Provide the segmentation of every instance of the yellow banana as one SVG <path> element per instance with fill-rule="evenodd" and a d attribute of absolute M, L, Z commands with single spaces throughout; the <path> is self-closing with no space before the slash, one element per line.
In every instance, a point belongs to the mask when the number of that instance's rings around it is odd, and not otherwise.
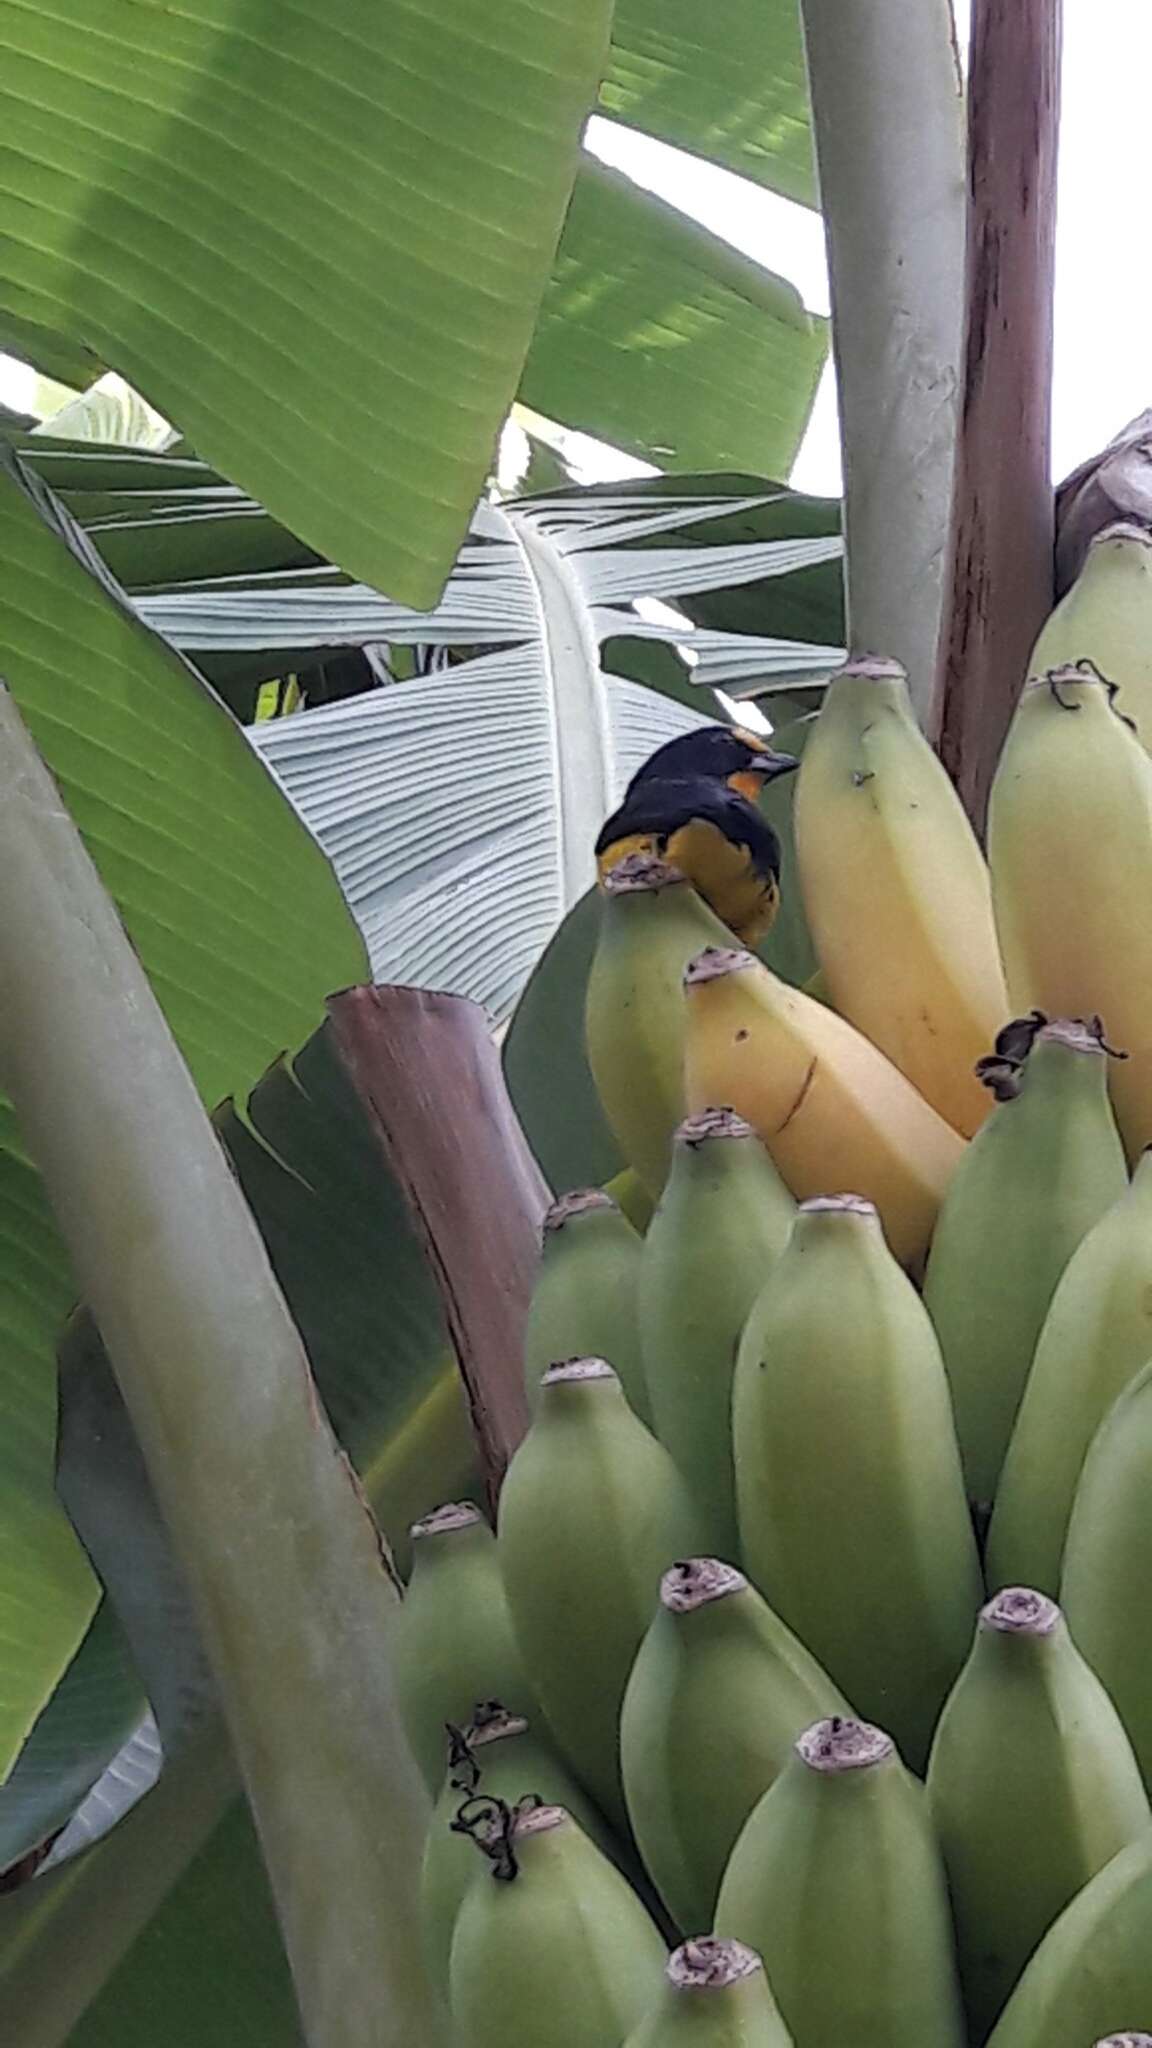
<path fill-rule="evenodd" d="M 448 1752 L 446 1724 L 467 1725 L 476 1702 L 495 1698 L 532 1717 L 540 1711 L 517 1644 L 501 1578 L 494 1536 L 478 1507 L 466 1502 L 445 1504 L 412 1526 L 412 1568 L 406 1592 L 394 1625 L 393 1660 L 399 1709 L 409 1743 L 434 1798 L 444 1780 Z"/>
<path fill-rule="evenodd" d="M 692 1110 L 728 1103 L 757 1130 L 792 1193 L 801 1199 L 846 1186 L 876 1204 L 892 1252 L 904 1263 L 915 1263 L 926 1249 L 943 1196 L 964 1149 L 963 1142 L 881 1052 L 838 1014 L 784 983 L 748 953 L 712 945 L 692 960 L 685 977 L 687 1001 L 687 1092 Z"/>
<path fill-rule="evenodd" d="M 580 1189 L 563 1196 L 547 1211 L 543 1224 L 541 1260 L 525 1327 L 525 1367 L 530 1406 L 536 1408 L 541 1378 L 551 1365 L 573 1356 L 599 1356 L 607 1359 L 617 1373 L 632 1408 L 647 1422 L 649 1418 L 638 1322 L 638 1293 L 643 1242 L 608 1194 L 598 1189 Z"/>
<path fill-rule="evenodd" d="M 682 976 L 688 960 L 706 944 L 728 945 L 732 935 L 678 870 L 652 857 L 634 853 L 604 878 L 601 923 L 586 993 L 585 1029 L 589 1064 L 604 1112 L 625 1157 L 654 1197 L 660 1194 L 670 1162 L 673 1134 L 686 1113 L 683 1072 L 685 1027 Z"/>
<path fill-rule="evenodd" d="M 1112 1100 L 1130 1162 L 1152 1138 L 1152 885 L 1152 762 L 1114 701 L 1113 687 L 1085 663 L 1051 672 L 1027 683 L 1008 734 L 991 791 L 987 834 L 996 918 L 1013 1005 L 1064 1017 L 1102 1016 L 1110 1042 L 1127 1056 L 1112 1062 L 1109 1077 Z"/>
<path fill-rule="evenodd" d="M 716 1916 L 716 1931 L 757 1949 L 796 2048 L 930 2048 L 962 2048 L 964 2036 L 944 1872 L 921 1788 L 905 1770 L 888 1735 L 859 1721 L 833 1719 L 804 1730 L 785 1769 L 756 1807 L 737 1842 L 723 1880 Z"/>
<path fill-rule="evenodd" d="M 944 1856 L 955 1923 L 962 1986 L 973 2042 L 984 2042 L 1035 1947 L 1071 1899 L 1109 1860 L 1152 1825 L 1152 1819 L 1132 1748 L 1111 1699 L 1075 1647 L 1056 1604 L 1032 1590 L 1013 1588 L 1000 1593 L 981 1613 L 971 1654 L 943 1709 L 933 1745 L 927 1778 L 930 1807 Z"/>
<path fill-rule="evenodd" d="M 761 1958 L 742 1943 L 702 1935 L 680 1946 L 668 1960 L 663 1995 L 652 2012 L 628 2038 L 625 2048 L 792 2048 L 792 2041 L 768 1985 Z"/>
<path fill-rule="evenodd" d="M 1088 660 L 1118 688 L 1117 709 L 1134 720 L 1144 746 L 1152 748 L 1152 532 L 1121 520 L 1095 534 L 1076 579 L 1043 626 L 1028 665 L 1031 676 Z"/>
<path fill-rule="evenodd" d="M 1063 1272 L 1045 1320 L 1005 1460 L 988 1535 L 989 1587 L 1024 1583 L 1056 1597 L 1067 1527 L 1083 1463 L 1094 1435 L 1112 1404 L 1152 1355 L 1152 1153 L 1143 1154 L 1128 1191 L 1089 1232 Z"/>
<path fill-rule="evenodd" d="M 1073 1899 L 1037 1948 L 990 2038 L 990 2048 L 1078 2048 L 1117 2033 L 1124 2044 L 1132 2038 L 1122 2030 L 1152 2014 L 1152 1831 L 1145 1831 L 1140 1840 L 1120 1852 Z"/>
<path fill-rule="evenodd" d="M 897 662 L 860 656 L 833 677 L 802 757 L 795 798 L 796 851 L 805 909 L 832 1005 L 890 1058 L 946 1122 L 968 1136 L 984 1121 L 991 1102 L 973 1073 L 1010 1011 L 997 945 L 987 867 L 952 781 L 921 731 L 911 708 L 904 671 Z"/>

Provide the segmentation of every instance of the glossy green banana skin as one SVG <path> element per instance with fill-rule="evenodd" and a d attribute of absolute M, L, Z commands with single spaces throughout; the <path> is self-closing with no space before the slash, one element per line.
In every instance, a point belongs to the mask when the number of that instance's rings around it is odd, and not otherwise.
<path fill-rule="evenodd" d="M 1077 1489 L 1063 1560 L 1061 1599 L 1074 1639 L 1109 1693 L 1123 1721 L 1148 1788 L 1152 1788 L 1152 1581 L 1152 1364 L 1136 1377 L 1110 1410 L 1093 1441 Z"/>
<path fill-rule="evenodd" d="M 979 1624 L 969 1660 L 944 1707 L 928 1767 L 929 1802 L 945 1860 L 954 1913 L 962 1985 L 973 2041 L 985 2040 L 1039 1941 L 1073 1897 L 1119 1850 L 1138 1838 L 1152 1821 L 1136 1761 L 1115 1706 L 1077 1649 L 1054 1604 L 1021 1591 L 1002 1596 L 988 1608 L 1021 1616 L 1020 1627 Z"/>
<path fill-rule="evenodd" d="M 795 1739 L 814 1719 L 851 1710 L 825 1672 L 748 1583 L 730 1571 L 737 1588 L 686 1613 L 662 1601 L 640 1648 L 627 1688 L 621 1722 L 622 1767 L 630 1820 L 643 1860 L 675 1923 L 683 1929 L 711 1927 L 721 1878 L 733 1845 L 752 1809 L 789 1761 Z"/>
<path fill-rule="evenodd" d="M 932 1326 L 914 1287 L 889 1253 L 870 1204 L 840 1211 L 818 1205 L 802 1205 L 792 1237 L 749 1317 L 737 1364 L 733 1411 L 738 1504 L 745 1568 L 771 1606 L 816 1656 L 859 1713 L 890 1731 L 911 1769 L 923 1769 L 939 1709 L 968 1653 L 973 1617 L 984 1597 L 943 1367 Z"/>
<path fill-rule="evenodd" d="M 572 1821 L 517 1847 L 518 1875 L 511 1883 L 494 1880 L 485 1873 L 467 1891 L 453 1937 L 450 1971 L 450 2001 L 456 2048 L 600 2048 L 623 2041 L 660 1994 L 665 1960 L 664 1942 L 623 1878 Z"/>
<path fill-rule="evenodd" d="M 1145 1834 L 1140 1841 L 1119 1853 L 1068 1906 L 1037 1949 L 990 2039 L 989 2048 L 1079 2048 L 1140 2024 L 1152 2010 L 1152 1835 Z"/>
<path fill-rule="evenodd" d="M 590 1191 L 567 1199 L 576 1212 L 556 1222 L 565 1202 L 556 1204 L 545 1224 L 540 1263 L 528 1315 L 525 1338 L 525 1371 L 529 1401 L 533 1411 L 538 1403 L 540 1379 L 550 1366 L 569 1357 L 601 1356 L 617 1371 L 631 1406 L 647 1422 L 649 1418 L 640 1340 L 638 1297 L 643 1242 L 616 1205 L 602 1193 Z"/>
<path fill-rule="evenodd" d="M 434 1798 L 443 1784 L 447 1757 L 446 1722 L 466 1726 L 478 1701 L 494 1699 L 531 1720 L 540 1710 L 516 1638 L 500 1572 L 496 1543 L 489 1525 L 473 1510 L 474 1520 L 458 1528 L 424 1534 L 414 1540 L 412 1573 L 393 1630 L 394 1681 L 406 1736 Z"/>
<path fill-rule="evenodd" d="M 731 1384 L 740 1337 L 750 1309 L 790 1234 L 797 1207 L 761 1141 L 742 1120 L 713 1110 L 682 1125 L 675 1141 L 670 1175 L 645 1239 L 640 1276 L 640 1323 L 652 1425 L 679 1467 L 701 1507 L 708 1550 L 736 1564 L 739 1560 L 731 1423 Z"/>
<path fill-rule="evenodd" d="M 697 1514 L 670 1457 L 632 1413 L 614 1376 L 545 1386 L 536 1418 L 509 1466 L 500 1505 L 499 1553 L 517 1637 L 553 1739 L 576 1776 L 614 1825 L 626 1826 L 619 1757 L 619 1714 L 632 1663 L 655 1607 L 661 1574 L 674 1559 L 697 1551 Z"/>
<path fill-rule="evenodd" d="M 990 1504 L 1044 1319 L 1064 1268 L 1087 1233 L 1125 1192 L 1129 1178 L 1107 1091 L 1108 1057 L 1083 1034 L 1085 1050 L 1054 1036 L 1038 1038 L 1018 1077 L 1019 1094 L 998 1102 L 968 1147 L 948 1188 L 934 1234 L 924 1285 L 924 1299 L 936 1329 L 949 1378 L 968 1493 L 974 1502 Z"/>
<path fill-rule="evenodd" d="M 674 1956 L 660 2001 L 627 2041 L 624 2048 L 792 2048 L 792 2040 L 771 1994 L 762 1963 L 736 1981 L 722 1984 L 695 1984 L 688 1986 L 671 1981 L 675 1960 Z M 689 1950 L 738 1946 L 707 1941 L 687 1944 Z"/>
<path fill-rule="evenodd" d="M 1057 1596 L 1067 1527 L 1083 1463 L 1095 1433 L 1112 1404 L 1152 1356 L 1152 1152 L 1142 1154 L 1129 1189 L 1092 1230 L 1072 1258 L 1056 1290 L 1041 1335 L 1005 1461 L 988 1536 L 987 1566 L 990 1588 L 1021 1583 Z"/>
<path fill-rule="evenodd" d="M 754 1810 L 733 1851 L 717 1905 L 716 1932 L 744 1941 L 761 1953 L 773 1992 L 797 2048 L 830 2048 L 841 2042 L 863 2048 L 964 2048 L 965 2041 L 943 1868 L 922 1789 L 892 1751 L 889 1761 L 870 1769 L 824 1777 L 794 1758 Z"/>

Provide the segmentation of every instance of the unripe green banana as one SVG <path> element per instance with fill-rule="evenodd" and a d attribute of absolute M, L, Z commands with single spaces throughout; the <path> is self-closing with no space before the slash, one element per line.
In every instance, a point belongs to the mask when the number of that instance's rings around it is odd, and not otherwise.
<path fill-rule="evenodd" d="M 716 1914 L 717 1933 L 744 1941 L 757 1950 L 796 2048 L 831 2048 L 842 2041 L 856 2048 L 962 2048 L 964 2034 L 944 1873 L 922 1788 L 905 1770 L 888 1735 L 859 1721 L 834 1719 L 817 1724 L 800 1735 L 793 1758 L 751 1815 L 734 1849 L 723 1883 Z"/>
<path fill-rule="evenodd" d="M 408 1742 L 434 1798 L 443 1784 L 447 1754 L 446 1724 L 467 1725 L 477 1700 L 497 1699 L 532 1718 L 540 1711 L 516 1639 L 501 1577 L 495 1538 L 479 1509 L 470 1502 L 445 1504 L 412 1526 L 412 1567 L 406 1593 L 395 1621 L 392 1642 L 397 1699 Z"/>
<path fill-rule="evenodd" d="M 605 878 L 601 926 L 586 993 L 586 1038 L 589 1063 L 606 1118 L 626 1158 L 655 1197 L 662 1189 L 670 1162 L 673 1133 L 687 1112 L 684 1083 L 685 1014 L 682 981 L 687 962 L 706 945 L 729 945 L 731 934 L 676 868 L 644 854 L 629 855 Z"/>
<path fill-rule="evenodd" d="M 989 1532 L 987 1558 L 989 1587 L 1025 1583 L 1056 1597 L 1067 1526 L 1082 1466 L 1093 1437 L 1113 1402 L 1152 1356 L 1152 1152 L 1140 1158 L 1129 1190 L 1092 1229 L 1070 1261 L 1058 1285 L 1045 1321 L 1005 1460 Z"/>
<path fill-rule="evenodd" d="M 1092 1442 L 1077 1488 L 1063 1559 L 1061 1598 L 1075 1641 L 1112 1698 L 1130 1739 L 1147 1787 L 1152 1785 L 1152 1604 L 1152 1364 L 1143 1369 L 1113 1405 Z"/>
<path fill-rule="evenodd" d="M 613 1822 L 625 1820 L 619 1757 L 619 1714 L 632 1663 L 656 1605 L 660 1578 L 672 1559 L 697 1550 L 695 1509 L 669 1455 L 630 1411 L 615 1374 L 602 1359 L 568 1361 L 545 1374 L 537 1416 L 509 1466 L 500 1503 L 498 1549 L 517 1636 L 552 1735 L 577 1777 Z"/>
<path fill-rule="evenodd" d="M 655 1207 L 653 1197 L 633 1169 L 627 1166 L 605 1184 L 604 1192 L 614 1199 L 627 1220 L 638 1234 L 645 1235 Z"/>
<path fill-rule="evenodd" d="M 733 1416 L 738 1507 L 745 1567 L 776 1613 L 796 1632 L 860 1712 L 884 1717 L 912 1769 L 922 1768 L 940 1707 L 968 1651 L 973 1616 L 982 1596 L 979 1566 L 965 1496 L 945 1374 L 932 1325 L 916 1291 L 887 1248 L 874 1207 L 855 1195 L 803 1203 L 791 1239 L 749 1316 L 736 1369 Z"/>
<path fill-rule="evenodd" d="M 564 1195 L 549 1208 L 543 1222 L 541 1259 L 525 1329 L 525 1363 L 529 1403 L 536 1408 L 541 1378 L 551 1365 L 574 1356 L 602 1356 L 618 1374 L 630 1404 L 643 1420 L 649 1420 L 638 1323 L 638 1292 L 643 1242 L 607 1192 L 587 1188 Z"/>
<path fill-rule="evenodd" d="M 731 1430 L 731 1385 L 739 1339 L 750 1309 L 791 1230 L 797 1207 L 765 1148 L 749 1124 L 728 1109 L 706 1109 L 682 1123 L 676 1133 L 670 1174 L 644 1244 L 640 1273 L 640 1326 L 653 1428 L 678 1465 L 700 1507 L 710 1549 L 731 1560 L 738 1557 Z"/>
<path fill-rule="evenodd" d="M 1145 747 L 1152 747 L 1152 533 L 1138 525 L 1119 520 L 1094 535 L 1078 574 L 1043 626 L 1027 667 L 1030 676 L 1087 660 L 1116 686 L 1119 712 L 1133 720 Z"/>
<path fill-rule="evenodd" d="M 660 1936 L 629 1885 L 562 1808 L 544 1805 L 518 1815 L 507 1832 L 505 1874 L 510 1860 L 516 1875 L 486 1875 L 470 1886 L 457 1919 L 450 1964 L 450 2005 L 458 2048 L 613 2048 L 637 2025 L 660 1993 L 666 1956 Z M 486 1854 L 502 1846 L 493 1840 Z"/>
<path fill-rule="evenodd" d="M 661 1580 L 660 1605 L 637 1655 L 624 1700 L 620 1735 L 624 1785 L 633 1832 L 648 1871 L 677 1926 L 711 1926 L 721 1878 L 734 1842 L 754 1806 L 788 1762 L 798 1733 L 820 1715 L 850 1711 L 835 1687 L 800 1641 L 781 1623 L 738 1570 L 711 1557 L 674 1564 Z"/>
<path fill-rule="evenodd" d="M 981 1612 L 972 1652 L 941 1714 L 928 1767 L 929 1803 L 947 1868 L 965 2003 L 974 2042 L 984 2042 L 1035 1947 L 1071 1899 L 1120 1849 L 1139 1837 L 1152 1820 L 1131 1745 L 1105 1688 L 1077 1651 L 1056 1603 L 1028 1589 L 1002 1591 Z"/>
<path fill-rule="evenodd" d="M 421 1873 L 421 1912 L 430 1979 L 437 1985 L 447 1985 L 452 1938 L 460 1908 L 472 1881 L 484 1881 L 487 1875 L 469 1838 L 451 1825 L 460 1809 L 473 1795 L 500 1800 L 512 1807 L 533 1794 L 547 1805 L 562 1806 L 603 1853 L 619 1864 L 623 1853 L 604 1821 L 547 1742 L 533 1732 L 525 1718 L 508 1714 L 495 1704 L 460 1734 L 463 1753 L 443 1784 L 430 1823 Z"/>
<path fill-rule="evenodd" d="M 1152 1833 L 1148 1832 L 1113 1858 L 1069 1904 L 1036 1950 L 990 2038 L 990 2048 L 1081 2048 L 1119 2030 L 1122 2041 L 1129 2021 L 1147 2016 L 1152 2007 Z"/>
<path fill-rule="evenodd" d="M 944 1198 L 928 1261 L 923 1297 L 935 1326 L 951 1388 L 957 1432 L 969 1497 L 989 1511 L 1013 1423 L 1048 1307 L 1064 1267 L 1086 1234 L 1127 1188 L 1127 1168 L 1108 1099 L 1106 1054 L 1099 1035 L 1082 1022 L 1060 1019 L 1041 1024 L 1022 1019 L 1000 1035 L 997 1048 L 1019 1047 L 1019 1057 L 982 1060 L 985 1079 L 999 1099 L 957 1166 Z"/>
<path fill-rule="evenodd" d="M 681 1945 L 668 1960 L 663 1994 L 653 2010 L 629 2038 L 624 2048 L 792 2048 L 792 2040 L 774 2001 L 760 1957 L 742 1943 L 703 1935 Z"/>

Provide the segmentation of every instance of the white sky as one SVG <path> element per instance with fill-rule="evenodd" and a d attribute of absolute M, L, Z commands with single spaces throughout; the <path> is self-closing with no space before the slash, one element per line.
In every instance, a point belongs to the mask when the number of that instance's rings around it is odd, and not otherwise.
<path fill-rule="evenodd" d="M 1152 262 L 1137 223 L 1144 191 L 1148 84 L 1152 71 L 1152 0 L 1064 0 L 1065 21 L 1054 406 L 1054 474 L 1059 477 L 1102 446 L 1128 420 L 1152 403 Z M 821 225 L 813 214 L 685 155 L 597 120 L 590 124 L 589 141 L 594 150 L 796 284 L 811 310 L 828 311 Z M 831 372 L 827 372 L 792 478 L 803 489 L 836 494 L 841 486 Z M 33 390 L 30 374 L 0 355 L 0 401 L 28 407 Z M 584 442 L 589 477 L 639 468 Z"/>

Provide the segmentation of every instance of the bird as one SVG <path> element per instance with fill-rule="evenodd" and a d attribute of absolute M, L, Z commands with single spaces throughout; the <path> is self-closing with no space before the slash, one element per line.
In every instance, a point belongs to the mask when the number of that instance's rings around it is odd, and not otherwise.
<path fill-rule="evenodd" d="M 621 804 L 600 829 L 595 849 L 600 879 L 630 853 L 655 853 L 679 869 L 744 945 L 755 945 L 770 929 L 779 908 L 780 842 L 755 801 L 769 782 L 798 768 L 796 758 L 776 751 L 764 739 L 741 728 L 716 725 L 694 729 L 657 748 L 630 781 Z"/>

